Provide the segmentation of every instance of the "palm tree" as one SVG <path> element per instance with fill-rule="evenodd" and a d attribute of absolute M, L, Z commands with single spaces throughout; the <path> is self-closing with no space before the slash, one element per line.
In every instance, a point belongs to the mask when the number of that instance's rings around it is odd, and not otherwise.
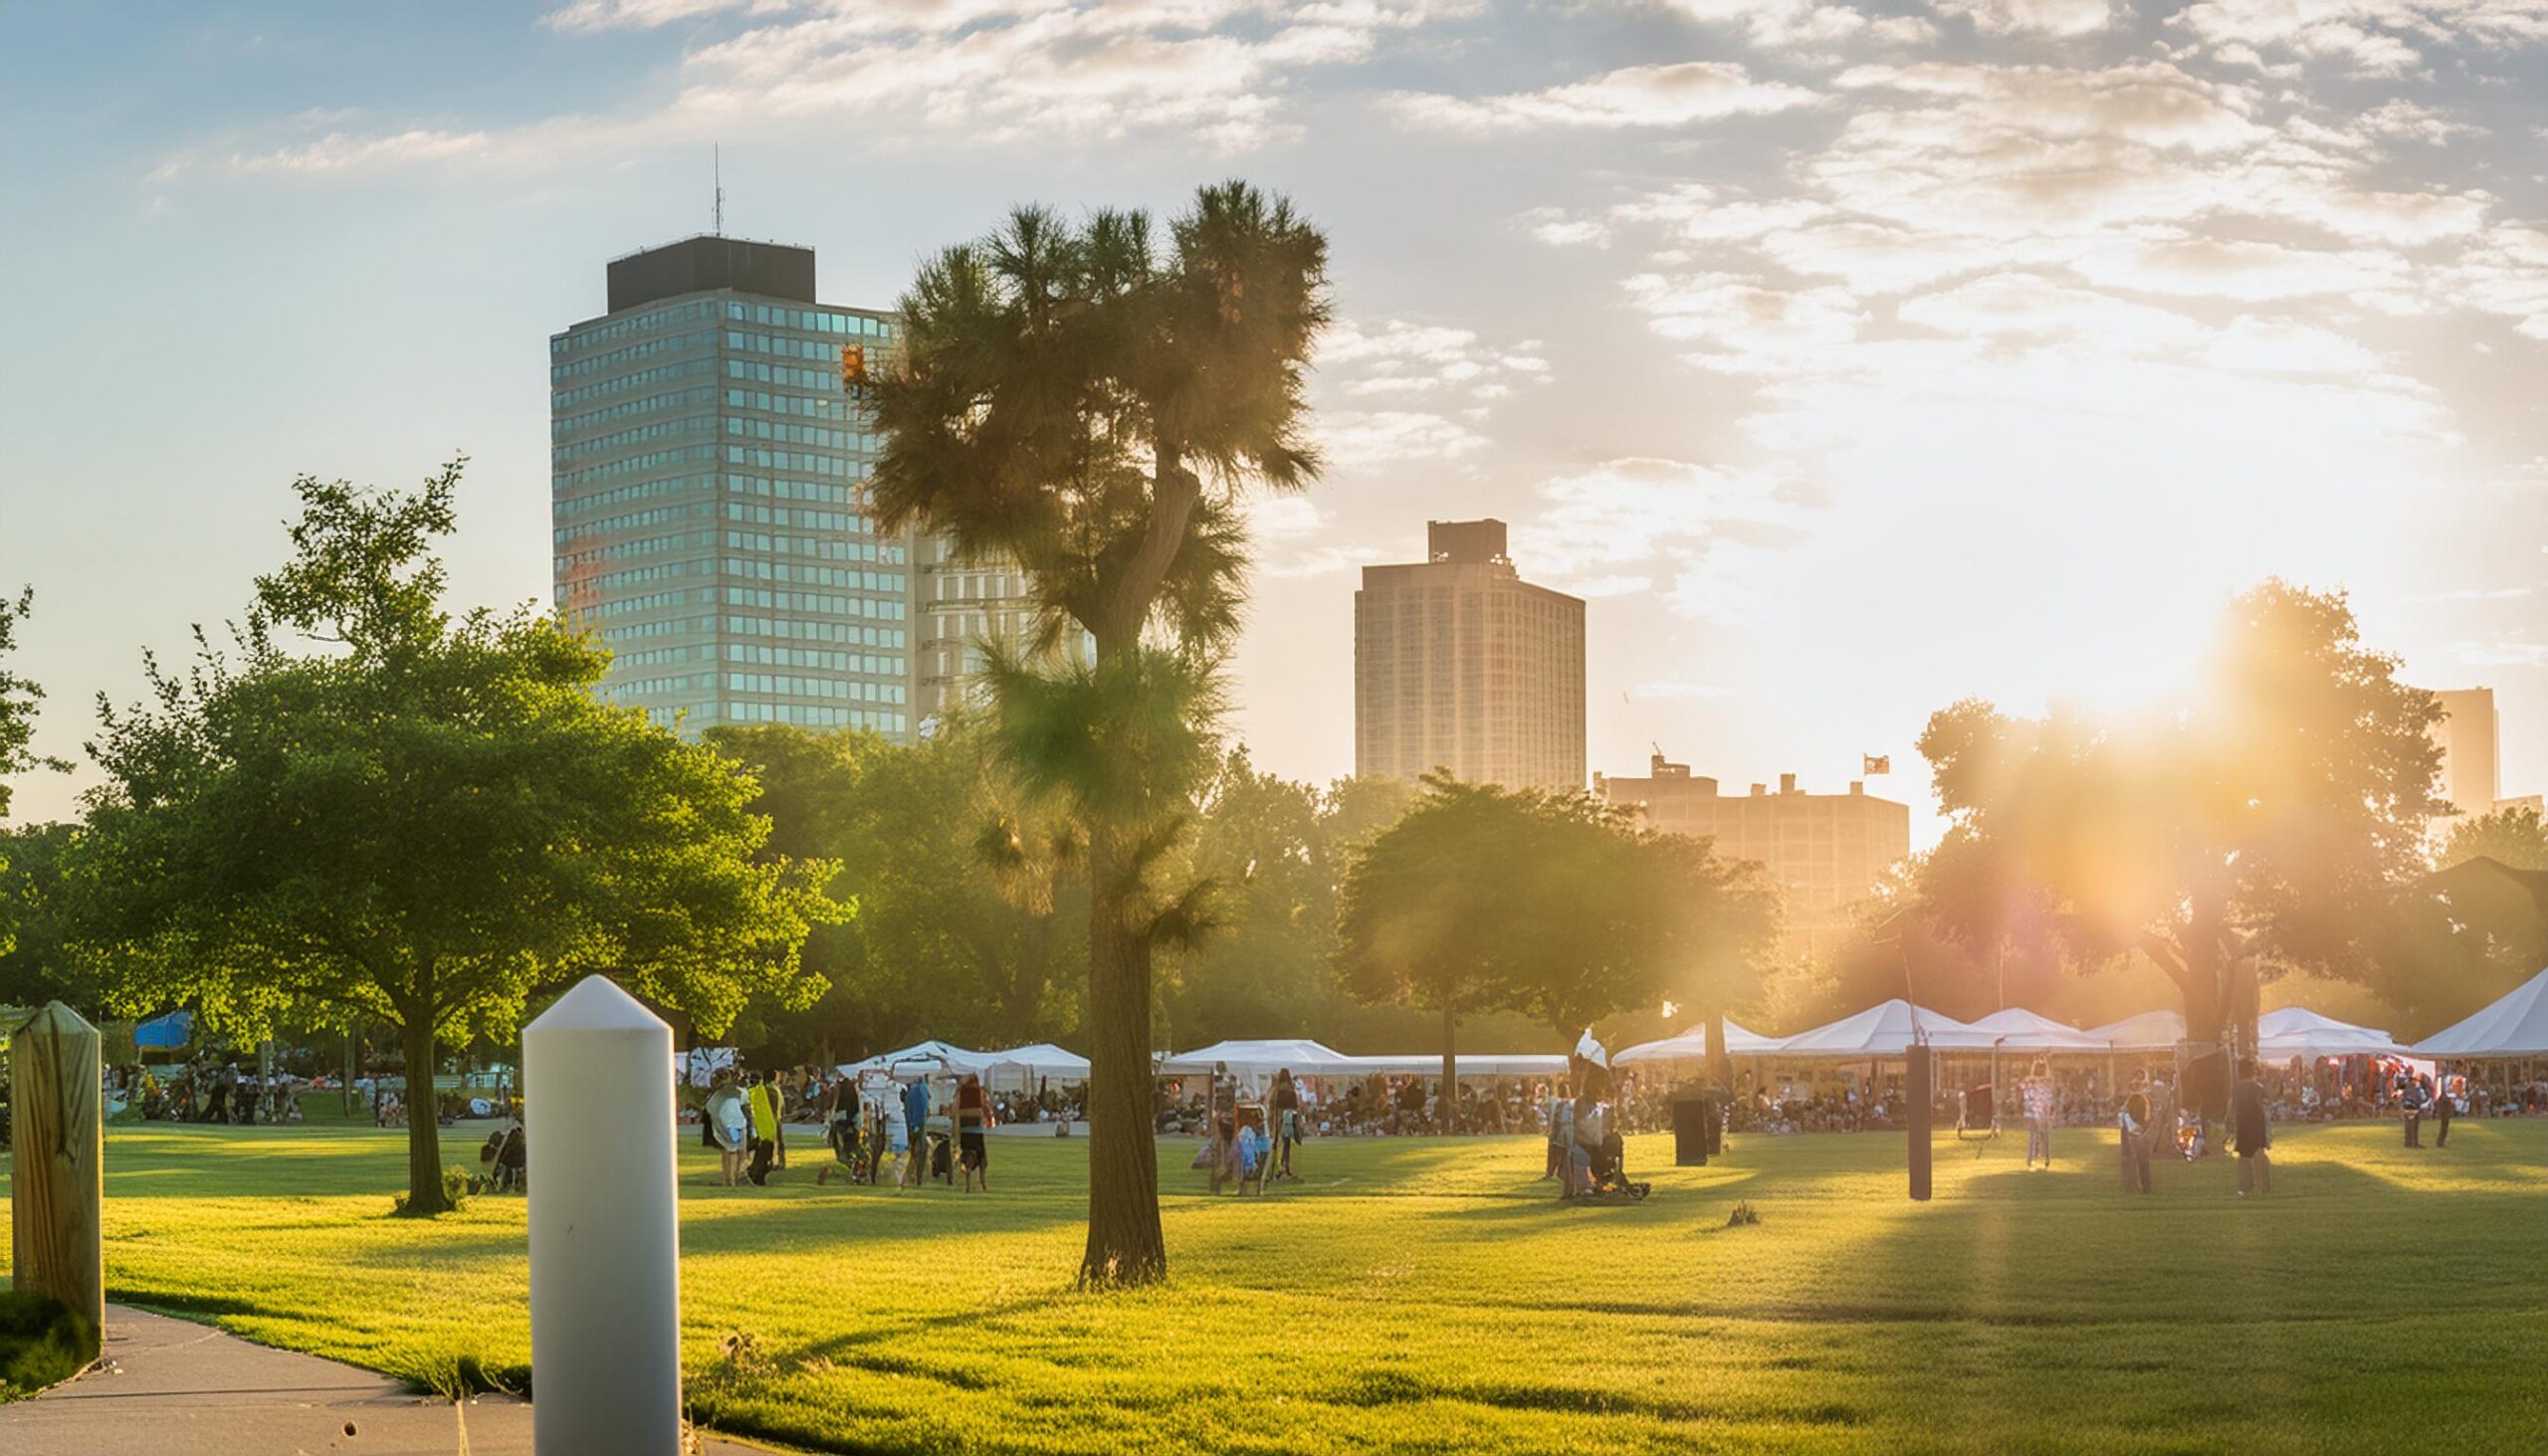
<path fill-rule="evenodd" d="M 1173 893 L 1154 884 L 1210 761 L 1217 664 L 1237 630 L 1248 550 L 1238 509 L 1247 489 L 1300 490 L 1318 471 L 1304 431 L 1303 371 L 1327 316 L 1325 238 L 1279 197 L 1235 181 L 1202 189 L 1162 238 L 1147 212 L 1100 210 L 1076 228 L 1045 208 L 1019 208 L 997 233 L 927 262 L 902 302 L 903 348 L 871 386 L 877 421 L 888 440 L 871 485 L 881 527 L 916 523 L 946 534 L 965 558 L 1014 561 L 1033 579 L 1037 626 L 1028 656 L 995 658 L 995 735 L 1020 782 L 1065 804 L 1085 830 L 1091 905 L 1091 1203 L 1083 1282 L 1144 1283 L 1165 1273 L 1152 1117 L 1152 950 L 1201 924 L 1199 886 Z M 1051 654 L 1076 624 L 1091 638 L 1094 661 L 1064 666 Z"/>

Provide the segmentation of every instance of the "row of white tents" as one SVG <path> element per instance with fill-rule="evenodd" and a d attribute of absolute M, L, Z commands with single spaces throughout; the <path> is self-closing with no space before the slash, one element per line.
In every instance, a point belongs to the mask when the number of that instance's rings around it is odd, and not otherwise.
<path fill-rule="evenodd" d="M 937 1074 L 942 1071 L 978 1076 L 984 1086 L 996 1091 L 1032 1091 L 1045 1081 L 1066 1085 L 1086 1082 L 1091 1065 L 1086 1058 L 1047 1042 L 994 1051 L 974 1051 L 938 1040 L 928 1040 L 853 1063 L 839 1065 L 838 1072 L 851 1078 L 875 1071 L 909 1080 Z"/>
<path fill-rule="evenodd" d="M 2186 1039 L 2186 1022 L 2176 1011 L 2156 1010 L 2082 1030 L 2018 1006 L 1965 1022 L 1897 998 L 1837 1020 L 1788 1037 L 1767 1036 L 1726 1021 L 1727 1053 L 1736 1058 L 1850 1062 L 1900 1059 L 1919 1041 L 1938 1053 L 2034 1055 L 2147 1054 L 2168 1052 Z M 2404 1060 L 2477 1060 L 2548 1055 L 2548 969 L 2472 1017 L 2409 1047 L 2386 1031 L 2345 1022 L 2295 1005 L 2266 1012 L 2258 1020 L 2257 1060 L 2268 1065 L 2356 1056 Z M 1439 1073 L 1440 1055 L 1376 1056 L 1343 1054 L 1313 1039 L 1225 1040 L 1160 1060 L 1156 1071 L 1165 1076 L 1228 1075 L 1244 1086 L 1260 1088 L 1285 1068 L 1298 1077 L 1329 1079 Z M 1089 1061 L 1049 1043 L 985 1052 L 928 1040 L 839 1069 L 848 1076 L 871 1070 L 915 1076 L 936 1065 L 977 1075 L 994 1090 L 1030 1090 L 1044 1080 L 1070 1085 L 1087 1080 Z M 1566 1073 L 1570 1059 L 1559 1054 L 1474 1054 L 1457 1059 L 1463 1076 L 1552 1077 Z M 1615 1065 L 1697 1063 L 1709 1056 L 1703 1025 L 1673 1037 L 1626 1048 L 1610 1058 Z"/>

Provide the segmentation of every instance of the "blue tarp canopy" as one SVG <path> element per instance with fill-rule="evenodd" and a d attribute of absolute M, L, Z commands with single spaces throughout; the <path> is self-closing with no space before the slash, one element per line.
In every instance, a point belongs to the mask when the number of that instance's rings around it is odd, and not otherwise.
<path fill-rule="evenodd" d="M 138 1023 L 133 1031 L 136 1048 L 182 1048 L 191 1040 L 192 1014 L 179 1009 Z"/>

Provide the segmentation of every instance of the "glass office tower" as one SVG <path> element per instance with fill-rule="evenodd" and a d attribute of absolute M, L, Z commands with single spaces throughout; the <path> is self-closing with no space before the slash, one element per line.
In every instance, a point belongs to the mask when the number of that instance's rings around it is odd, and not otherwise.
<path fill-rule="evenodd" d="M 816 304 L 812 250 L 704 235 L 631 255 L 608 265 L 608 312 L 551 336 L 553 581 L 557 604 L 571 620 L 598 632 L 616 654 L 602 692 L 692 735 L 711 726 L 759 723 L 865 728 L 908 741 L 920 726 L 913 634 L 919 601 L 911 534 L 880 535 L 867 510 L 866 480 L 880 444 L 844 376 L 895 346 L 890 314 Z"/>

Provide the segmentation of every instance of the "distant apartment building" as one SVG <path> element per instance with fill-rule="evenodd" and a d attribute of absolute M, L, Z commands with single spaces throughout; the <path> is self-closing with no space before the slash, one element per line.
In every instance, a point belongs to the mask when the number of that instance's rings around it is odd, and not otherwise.
<path fill-rule="evenodd" d="M 897 342 L 890 313 L 816 303 L 812 250 L 706 235 L 620 258 L 607 266 L 607 312 L 551 336 L 552 532 L 555 603 L 573 621 L 597 631 L 615 655 L 601 692 L 691 735 L 713 726 L 761 723 L 866 728 L 908 741 L 919 725 L 913 636 L 918 610 L 913 534 L 876 529 L 865 484 L 882 444 L 844 375 Z"/>
<path fill-rule="evenodd" d="M 1649 777 L 1594 776 L 1595 790 L 1614 803 L 1641 805 L 1647 822 L 1668 832 L 1712 839 L 1720 855 L 1762 863 L 1785 892 L 1791 948 L 1818 958 L 1836 946 L 1850 930 L 1850 908 L 1874 891 L 1887 871 L 1910 853 L 1909 806 L 1866 794 L 1862 783 L 1853 781 L 1843 795 L 1801 792 L 1795 774 L 1782 774 L 1776 792 L 1757 782 L 1743 795 L 1722 795 L 1715 778 L 1693 775 L 1686 765 L 1670 762 L 1658 753 L 1651 758 Z"/>
<path fill-rule="evenodd" d="M 942 537 L 923 534 L 914 546 L 920 566 L 922 628 L 915 660 L 917 676 L 914 701 L 924 725 L 979 697 L 986 652 L 995 648 L 1022 649 L 1035 635 L 1035 608 L 1029 576 L 1009 561 L 966 561 Z M 1086 663 L 1094 653 L 1088 634 L 1073 623 L 1064 631 L 1060 652 L 1065 660 Z"/>
<path fill-rule="evenodd" d="M 1522 580 L 1507 551 L 1507 527 L 1502 520 L 1428 521 L 1425 562 L 1365 567 L 1356 600 L 1356 773 L 1413 779 L 1439 766 L 1467 779 L 1518 787 L 1582 789 L 1586 775 L 1585 602 Z"/>
<path fill-rule="evenodd" d="M 2431 728 L 2432 738 L 2442 749 L 2439 796 L 2453 807 L 2448 817 L 2490 813 L 2501 797 L 2499 773 L 2500 729 L 2492 689 L 2482 687 L 2436 692 L 2445 717 Z"/>

